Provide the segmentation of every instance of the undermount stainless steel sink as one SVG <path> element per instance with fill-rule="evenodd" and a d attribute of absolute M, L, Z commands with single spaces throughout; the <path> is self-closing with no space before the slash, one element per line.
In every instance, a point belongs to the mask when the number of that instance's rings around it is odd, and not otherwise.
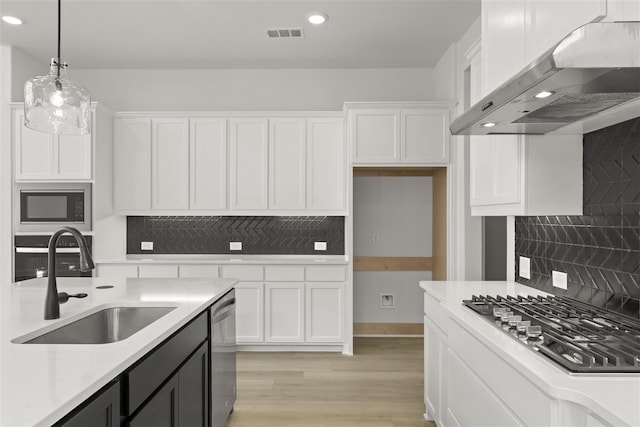
<path fill-rule="evenodd" d="M 99 311 L 36 337 L 23 342 L 25 344 L 102 344 L 111 343 L 123 340 L 129 337 L 176 308 L 174 307 L 111 307 Z"/>

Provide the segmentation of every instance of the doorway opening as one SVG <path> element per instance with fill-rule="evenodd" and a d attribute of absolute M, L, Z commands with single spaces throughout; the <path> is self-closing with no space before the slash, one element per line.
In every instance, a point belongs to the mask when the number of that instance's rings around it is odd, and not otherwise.
<path fill-rule="evenodd" d="M 354 167 L 353 172 L 353 236 L 354 336 L 407 335 L 423 335 L 423 297 L 417 282 L 424 280 L 446 280 L 447 198 L 447 167 Z"/>

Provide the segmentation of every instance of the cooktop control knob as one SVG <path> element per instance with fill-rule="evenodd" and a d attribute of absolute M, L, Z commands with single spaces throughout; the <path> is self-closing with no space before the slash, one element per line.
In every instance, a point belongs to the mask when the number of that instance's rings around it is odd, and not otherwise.
<path fill-rule="evenodd" d="M 527 326 L 526 331 L 526 335 L 528 339 L 537 339 L 541 336 L 542 332 L 542 330 L 541 326 L 535 325 L 533 326 Z"/>

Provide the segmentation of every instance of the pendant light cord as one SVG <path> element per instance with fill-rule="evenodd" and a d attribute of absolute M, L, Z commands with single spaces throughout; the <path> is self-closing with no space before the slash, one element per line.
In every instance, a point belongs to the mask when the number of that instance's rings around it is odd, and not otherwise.
<path fill-rule="evenodd" d="M 58 0 L 58 32 L 57 49 L 58 53 L 57 60 L 57 76 L 60 77 L 60 69 L 62 65 L 61 62 L 61 0 Z"/>

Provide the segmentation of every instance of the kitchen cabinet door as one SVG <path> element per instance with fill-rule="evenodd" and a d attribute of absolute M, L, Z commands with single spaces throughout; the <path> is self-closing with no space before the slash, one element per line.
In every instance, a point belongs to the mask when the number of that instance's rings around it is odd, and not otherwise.
<path fill-rule="evenodd" d="M 315 118 L 307 120 L 307 161 L 306 190 L 306 208 L 312 210 L 334 210 L 341 211 L 345 210 L 345 182 L 346 170 L 344 134 L 344 120 L 340 118 Z"/>
<path fill-rule="evenodd" d="M 22 106 L 15 106 L 13 111 L 14 115 L 13 122 L 13 136 L 16 162 L 15 167 L 16 181 L 33 180 L 90 180 L 92 176 L 92 135 L 55 135 L 33 130 L 24 126 L 24 112 Z M 91 117 L 96 118 L 93 112 Z"/>
<path fill-rule="evenodd" d="M 265 283 L 265 307 L 264 311 L 265 319 L 265 342 L 292 343 L 300 343 L 304 341 L 304 284 L 300 283 L 273 283 Z"/>
<path fill-rule="evenodd" d="M 114 168 L 113 172 L 114 210 L 151 210 L 151 118 L 124 118 L 116 117 L 114 121 L 114 137 L 113 144 Z"/>
<path fill-rule="evenodd" d="M 180 425 L 178 421 L 179 410 L 179 379 L 178 375 L 174 375 L 168 381 L 141 409 L 128 423 L 128 427 L 146 427 L 150 426 L 159 427 L 174 427 Z"/>
<path fill-rule="evenodd" d="M 239 282 L 236 286 L 235 290 L 236 300 L 236 339 L 237 343 L 256 343 L 264 341 L 264 284 L 252 282 Z"/>
<path fill-rule="evenodd" d="M 338 343 L 344 341 L 345 317 L 345 285 L 342 283 L 306 283 L 305 288 L 305 342 L 319 343 L 334 342 Z"/>
<path fill-rule="evenodd" d="M 581 0 L 578 8 L 575 0 L 528 0 L 528 22 L 531 29 L 527 34 L 527 63 L 531 62 L 551 48 L 574 30 L 587 23 L 603 18 L 607 13 L 607 0 Z"/>
<path fill-rule="evenodd" d="M 521 136 L 490 135 L 471 137 L 470 171 L 471 181 L 471 207 L 472 215 L 479 216 L 529 215 L 582 215 L 582 137 L 573 135 Z"/>
<path fill-rule="evenodd" d="M 230 170 L 231 186 L 230 193 L 232 210 L 247 210 L 268 209 L 268 121 L 262 118 L 248 119 L 230 119 L 230 150 Z"/>
<path fill-rule="evenodd" d="M 152 121 L 152 145 L 151 149 L 152 169 L 152 209 L 187 209 L 189 205 L 189 131 L 188 120 L 180 118 L 174 119 L 154 119 Z"/>
<path fill-rule="evenodd" d="M 297 118 L 278 118 L 269 120 L 269 209 L 280 210 L 301 210 L 305 208 L 306 149 L 305 120 Z"/>
<path fill-rule="evenodd" d="M 526 42 L 526 5 L 525 0 L 483 0 L 481 7 L 482 61 L 483 96 L 496 88 L 520 71 L 526 64 L 525 46 Z"/>
<path fill-rule="evenodd" d="M 402 143 L 401 160 L 404 163 L 415 163 L 446 164 L 449 160 L 449 115 L 447 110 L 439 109 L 418 109 L 414 110 L 401 110 L 401 139 Z"/>
<path fill-rule="evenodd" d="M 425 378 L 424 383 L 426 412 L 428 417 L 439 425 L 446 425 L 444 422 L 446 415 L 446 373 L 447 347 L 441 332 L 431 321 L 427 316 L 424 316 L 424 370 Z"/>
<path fill-rule="evenodd" d="M 16 180 L 49 179 L 53 176 L 53 165 L 51 160 L 53 155 L 53 135 L 27 128 L 24 124 L 24 112 L 21 108 L 14 110 L 14 119 L 13 136 L 15 144 L 16 160 L 16 165 L 15 170 L 16 176 Z"/>
<path fill-rule="evenodd" d="M 353 162 L 358 164 L 400 162 L 400 110 L 394 109 L 372 109 L 370 110 L 353 110 L 350 121 L 353 150 Z"/>
<path fill-rule="evenodd" d="M 68 179 L 89 180 L 92 176 L 92 136 L 90 135 L 60 135 L 54 138 L 54 154 L 53 165 L 54 177 L 57 179 Z"/>
<path fill-rule="evenodd" d="M 225 119 L 190 119 L 190 158 L 189 205 L 190 209 L 225 210 L 227 205 L 227 123 Z"/>
<path fill-rule="evenodd" d="M 183 427 L 209 427 L 209 421 L 209 342 L 205 341 L 180 369 L 178 373 L 178 426 Z"/>
<path fill-rule="evenodd" d="M 56 427 L 84 427 L 88 426 L 97 427 L 120 427 L 120 383 L 116 381 L 109 386 L 88 399 L 88 403 L 84 404 L 80 410 L 70 417 L 54 425 Z"/>

